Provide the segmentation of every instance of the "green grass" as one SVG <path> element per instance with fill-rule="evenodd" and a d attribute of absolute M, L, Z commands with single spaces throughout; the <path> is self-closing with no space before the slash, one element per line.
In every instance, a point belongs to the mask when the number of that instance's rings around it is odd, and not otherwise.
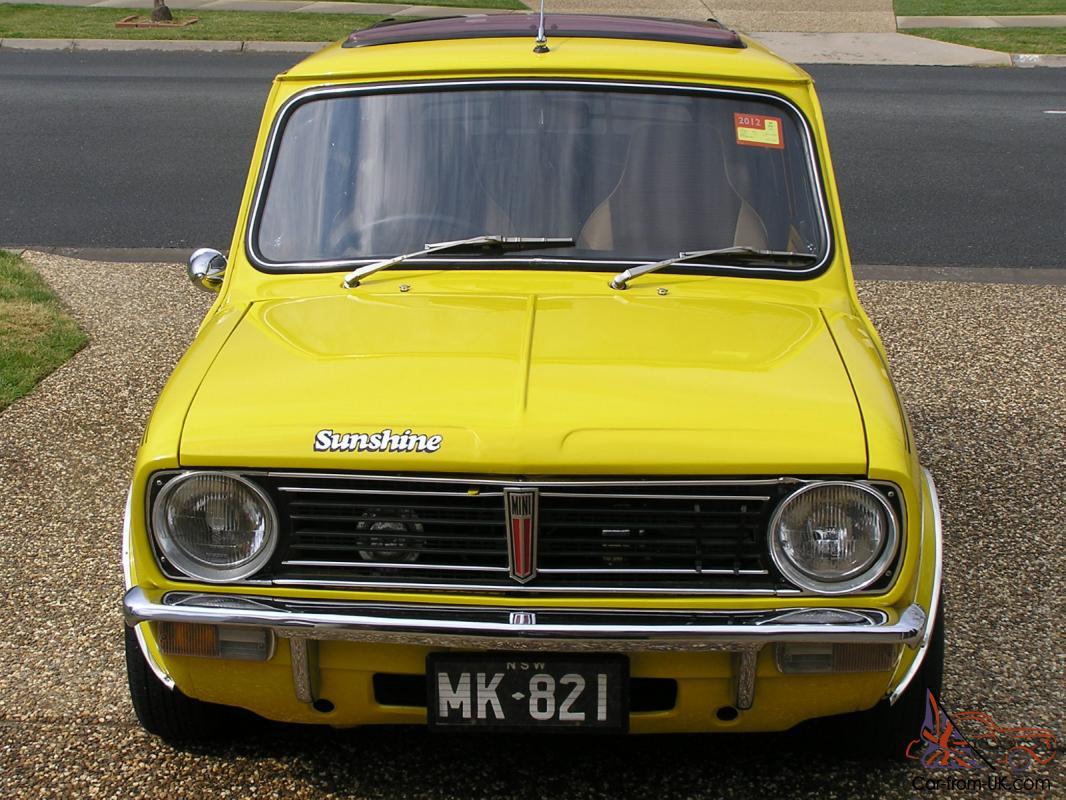
<path fill-rule="evenodd" d="M 1066 54 L 1066 27 L 1052 28 L 1035 28 L 964 29 L 934 28 L 907 29 L 899 32 L 948 42 L 1011 53 L 1046 54 Z"/>
<path fill-rule="evenodd" d="M 1034 14 L 1066 14 L 1066 0 L 894 0 L 896 14 L 902 16 L 921 16 L 925 15 L 952 16 L 1021 15 Z"/>
<path fill-rule="evenodd" d="M 196 15 L 198 22 L 185 28 L 169 29 L 121 29 L 113 27 L 115 22 L 126 16 L 148 13 L 142 10 L 109 8 L 83 8 L 20 4 L 10 5 L 0 4 L 0 38 L 175 39 L 208 40 L 331 41 L 340 39 L 383 18 L 379 16 L 344 14 L 230 12 L 226 11 L 183 11 L 174 13 L 177 20 Z"/>
<path fill-rule="evenodd" d="M 29 393 L 38 382 L 66 361 L 88 341 L 75 321 L 66 314 L 58 299 L 39 275 L 14 254 L 0 250 L 0 409 L 5 408 L 19 398 Z"/>

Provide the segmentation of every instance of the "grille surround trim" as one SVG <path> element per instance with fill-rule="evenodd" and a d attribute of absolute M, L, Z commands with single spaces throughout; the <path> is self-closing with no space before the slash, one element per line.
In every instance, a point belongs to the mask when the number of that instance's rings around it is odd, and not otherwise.
<path fill-rule="evenodd" d="M 769 496 L 770 512 L 796 487 L 825 481 L 828 476 L 806 477 L 651 477 L 644 479 L 625 476 L 609 476 L 592 479 L 585 476 L 524 476 L 504 477 L 457 474 L 435 474 L 347 473 L 226 468 L 212 470 L 235 473 L 258 482 L 267 480 L 368 481 L 497 487 L 502 491 L 478 493 L 481 498 L 504 497 L 503 488 L 538 487 L 542 495 L 573 498 L 577 493 L 542 491 L 546 488 L 597 488 L 607 490 L 634 487 L 676 487 L 680 489 L 703 487 L 775 487 L 779 493 L 777 500 Z M 258 575 L 229 585 L 368 591 L 412 591 L 447 594 L 520 595 L 589 595 L 618 594 L 628 596 L 690 595 L 695 596 L 821 596 L 789 583 L 774 571 L 776 587 L 672 585 L 590 585 L 580 582 L 557 585 L 492 584 L 481 581 L 453 582 L 408 575 L 396 580 L 322 576 Z M 873 481 L 857 476 L 831 476 L 835 479 L 865 484 L 888 496 L 899 520 L 900 539 L 896 559 L 881 581 L 866 589 L 848 594 L 879 595 L 889 592 L 895 584 L 905 549 L 907 518 L 903 495 L 897 485 L 886 481 Z M 158 491 L 171 479 L 199 468 L 162 470 L 151 475 L 145 501 L 145 521 L 151 531 L 151 510 Z M 765 577 L 765 570 L 706 570 L 701 573 L 691 570 L 650 570 L 648 574 L 721 575 L 744 578 Z M 149 535 L 148 540 L 164 576 L 176 581 L 198 583 L 169 565 Z M 283 490 L 344 494 L 344 487 L 298 487 L 280 484 L 262 487 L 273 497 Z M 438 493 L 366 490 L 351 490 L 355 494 L 377 494 L 434 496 Z M 570 573 L 546 566 L 537 572 L 555 575 L 598 574 L 592 569 L 575 569 Z M 754 495 L 710 495 L 716 498 L 763 500 L 764 494 Z M 594 499 L 600 497 L 615 499 L 634 496 L 606 491 L 589 495 Z M 508 570 L 481 568 L 484 574 L 502 575 Z M 603 571 L 623 578 L 628 573 L 620 569 Z M 460 496 L 467 492 L 440 492 L 441 496 Z M 758 530 L 755 536 L 765 540 L 766 530 Z M 677 498 L 696 499 L 697 495 L 681 494 Z M 285 548 L 279 546 L 277 564 Z M 651 500 L 667 496 L 652 493 Z"/>

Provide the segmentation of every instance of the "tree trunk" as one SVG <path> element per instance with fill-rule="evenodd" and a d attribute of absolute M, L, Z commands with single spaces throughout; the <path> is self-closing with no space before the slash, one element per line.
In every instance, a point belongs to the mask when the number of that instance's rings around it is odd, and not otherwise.
<path fill-rule="evenodd" d="M 153 0 L 154 4 L 153 10 L 151 15 L 151 19 L 156 22 L 163 21 L 169 21 L 173 19 L 170 9 L 166 5 L 165 0 Z"/>

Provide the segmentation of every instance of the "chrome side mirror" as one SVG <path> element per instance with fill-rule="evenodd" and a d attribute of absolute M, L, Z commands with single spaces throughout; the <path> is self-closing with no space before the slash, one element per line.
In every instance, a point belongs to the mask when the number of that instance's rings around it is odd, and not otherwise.
<path fill-rule="evenodd" d="M 201 248 L 194 251 L 188 261 L 188 275 L 192 283 L 199 288 L 209 291 L 219 291 L 222 285 L 227 265 L 227 259 L 219 251 L 209 248 Z"/>

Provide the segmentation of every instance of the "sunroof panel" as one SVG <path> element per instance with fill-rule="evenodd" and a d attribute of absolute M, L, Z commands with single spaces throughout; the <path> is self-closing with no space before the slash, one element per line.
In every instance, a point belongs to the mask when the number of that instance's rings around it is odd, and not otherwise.
<path fill-rule="evenodd" d="M 603 38 L 657 41 L 743 49 L 744 45 L 738 34 L 712 19 L 704 22 L 640 17 L 553 14 L 545 17 L 545 30 L 549 40 L 553 37 Z M 536 38 L 540 17 L 530 14 L 488 14 L 469 16 L 460 16 L 409 22 L 389 22 L 352 33 L 343 46 L 347 48 L 426 41 L 485 38 Z"/>

